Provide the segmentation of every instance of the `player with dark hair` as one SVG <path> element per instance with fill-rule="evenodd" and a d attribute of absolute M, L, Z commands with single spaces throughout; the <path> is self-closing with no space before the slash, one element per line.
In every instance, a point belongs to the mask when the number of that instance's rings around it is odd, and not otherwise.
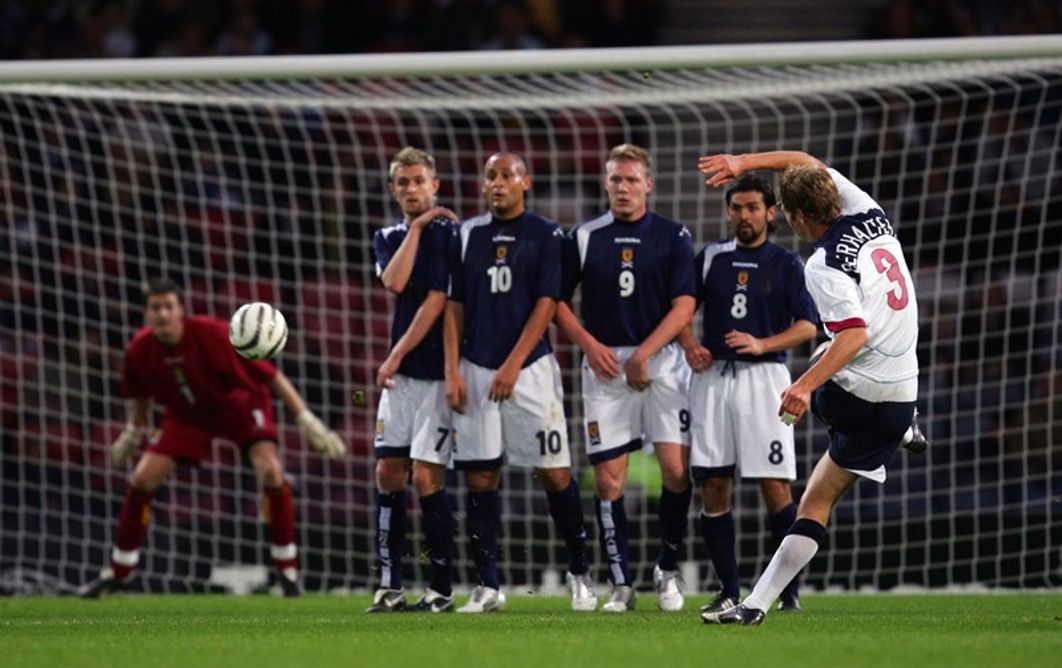
<path fill-rule="evenodd" d="M 449 279 L 447 257 L 458 216 L 434 202 L 440 185 L 433 157 L 423 151 L 409 146 L 396 153 L 389 166 L 389 188 L 402 212 L 403 220 L 376 232 L 374 239 L 377 274 L 385 288 L 396 296 L 390 353 L 378 371 L 376 382 L 382 391 L 378 409 L 374 447 L 375 452 L 377 555 L 376 564 L 380 582 L 367 613 L 406 610 L 444 612 L 453 610 L 452 569 L 453 519 L 444 479 L 452 451 L 451 420 L 443 383 L 442 319 Z M 423 513 L 427 553 L 431 566 L 431 580 L 423 596 L 412 607 L 407 607 L 401 574 L 406 532 L 406 488 L 412 462 L 412 478 Z"/>
<path fill-rule="evenodd" d="M 782 171 L 781 200 L 786 220 L 801 239 L 816 244 L 805 268 L 806 283 L 832 345 L 805 373 L 782 393 L 777 415 L 788 425 L 800 420 L 810 407 L 828 427 L 831 443 L 809 478 L 794 522 L 750 594 L 742 603 L 724 610 L 702 613 L 702 621 L 713 624 L 761 624 L 772 603 L 814 556 L 823 540 L 832 508 L 861 477 L 884 483 L 887 468 L 901 445 L 921 450 L 926 444 L 914 421 L 918 384 L 918 312 L 914 286 L 899 242 L 885 212 L 869 195 L 839 173 L 804 152 L 781 151 L 743 155 L 717 155 L 700 158 L 699 167 L 710 185 L 721 186 L 749 171 L 764 169 Z"/>
<path fill-rule="evenodd" d="M 798 256 L 767 240 L 776 212 L 774 191 L 764 179 L 747 175 L 734 183 L 725 193 L 726 213 L 732 238 L 705 246 L 695 260 L 697 299 L 703 306 L 703 334 L 699 343 L 689 327 L 679 337 L 693 372 L 689 393 L 691 417 L 691 468 L 693 480 L 699 483 L 704 503 L 700 521 L 702 535 L 723 589 L 702 611 L 729 609 L 738 603 L 740 588 L 735 548 L 736 534 L 731 505 L 734 473 L 739 469 L 743 478 L 757 479 L 769 515 L 770 535 L 777 546 L 797 517 L 790 484 L 796 475 L 793 427 L 761 417 L 773 410 L 780 395 L 791 382 L 785 351 L 815 337 L 817 316 L 804 282 L 803 264 Z M 780 610 L 799 610 L 796 578 L 782 594 Z"/>
<path fill-rule="evenodd" d="M 525 195 L 532 183 L 523 159 L 513 153 L 503 152 L 492 155 L 484 165 L 483 189 L 490 212 L 464 221 L 451 246 L 451 281 L 444 328 L 447 399 L 452 409 L 456 442 L 455 467 L 465 472 L 469 492 L 466 501 L 467 529 L 480 583 L 459 612 L 478 613 L 504 609 L 506 601 L 499 589 L 497 567 L 500 524 L 499 470 L 506 457 L 510 464 L 532 468 L 546 490 L 550 513 L 568 548 L 569 564 L 567 577 L 573 610 L 588 611 L 597 607 L 587 561 L 582 507 L 578 487 L 571 475 L 571 460 L 563 406 L 560 370 L 546 333 L 561 289 L 561 230 L 556 223 L 525 210 Z"/>
<path fill-rule="evenodd" d="M 677 567 L 678 556 L 687 531 L 691 489 L 688 465 L 689 414 L 686 394 L 690 370 L 675 337 L 690 324 L 695 310 L 692 238 L 686 227 L 648 210 L 647 201 L 653 186 L 650 153 L 633 144 L 622 144 L 611 149 L 605 167 L 604 183 L 611 209 L 598 218 L 574 227 L 566 237 L 564 260 L 564 289 L 556 318 L 560 329 L 583 350 L 582 379 L 586 442 L 590 462 L 594 465 L 597 514 L 603 552 L 607 556 L 612 592 L 602 611 L 625 612 L 634 608 L 635 596 L 628 565 L 628 528 L 623 498 L 630 452 L 641 448 L 645 438 L 654 445 L 664 479 L 659 508 L 661 547 L 654 575 L 660 609 L 674 612 L 683 608 L 685 585 Z M 573 314 L 570 304 L 578 284 L 582 290 L 582 322 Z"/>
<path fill-rule="evenodd" d="M 330 458 L 343 455 L 346 449 L 339 437 L 310 412 L 290 381 L 269 361 L 250 361 L 239 356 L 229 342 L 229 323 L 214 318 L 186 315 L 180 288 L 172 281 L 160 279 L 151 281 L 145 289 L 145 327 L 135 335 L 126 350 L 122 381 L 123 394 L 132 400 L 132 413 L 124 430 L 109 449 L 114 465 L 123 465 L 148 434 L 150 408 L 154 400 L 164 408 L 159 429 L 148 438 L 148 444 L 129 479 L 125 500 L 120 512 L 110 566 L 81 590 L 81 596 L 92 599 L 119 589 L 128 582 L 139 561 L 139 547 L 146 534 L 154 492 L 182 462 L 195 465 L 208 455 L 214 438 L 224 438 L 238 445 L 251 463 L 264 489 L 263 511 L 271 530 L 273 560 L 285 597 L 301 594 L 295 538 L 295 507 L 278 452 L 272 395 L 280 397 L 313 447 Z"/>

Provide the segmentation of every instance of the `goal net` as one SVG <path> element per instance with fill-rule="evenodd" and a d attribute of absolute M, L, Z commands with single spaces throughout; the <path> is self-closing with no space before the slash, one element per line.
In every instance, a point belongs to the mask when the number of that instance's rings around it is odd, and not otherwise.
<path fill-rule="evenodd" d="M 570 227 L 603 211 L 602 163 L 609 146 L 629 140 L 647 147 L 656 159 L 652 208 L 691 227 L 698 246 L 725 235 L 722 193 L 703 186 L 695 161 L 703 153 L 801 149 L 820 157 L 875 196 L 892 218 L 908 255 L 920 299 L 920 414 L 934 447 L 922 458 L 900 454 L 885 485 L 860 484 L 836 510 L 828 544 L 804 575 L 814 588 L 1058 586 L 1062 537 L 1057 498 L 1062 494 L 1062 379 L 1058 352 L 1062 337 L 1062 52 L 1056 43 L 1032 38 L 873 45 L 787 45 L 527 54 L 8 64 L 0 66 L 0 406 L 2 443 L 0 591 L 64 590 L 88 579 L 105 563 L 129 469 L 110 466 L 105 450 L 127 418 L 118 387 L 123 348 L 142 323 L 139 288 L 148 277 L 167 276 L 184 284 L 191 312 L 223 317 L 248 300 L 269 301 L 285 312 L 292 333 L 279 362 L 323 420 L 342 434 L 352 453 L 340 461 L 324 461 L 301 440 L 290 415 L 280 414 L 284 460 L 296 491 L 303 572 L 308 590 L 372 587 L 374 372 L 387 353 L 391 301 L 373 277 L 371 235 L 400 215 L 387 190 L 387 161 L 403 145 L 423 147 L 436 156 L 443 203 L 468 218 L 481 210 L 480 171 L 485 156 L 501 148 L 523 154 L 534 178 L 529 207 Z M 181 470 L 161 491 L 143 553 L 140 586 L 151 591 L 198 591 L 260 577 L 269 561 L 256 481 L 231 444 L 218 441 L 212 458 L 197 470 Z M 502 582 L 521 589 L 556 586 L 566 562 L 540 487 L 525 471 L 507 468 L 503 480 Z M 634 457 L 628 496 L 633 574 L 647 586 L 657 547 L 655 462 L 649 455 Z M 766 516 L 755 483 L 738 481 L 735 501 L 743 585 L 748 585 L 770 557 Z M 560 345 L 577 477 L 583 481 L 589 532 L 595 537 L 574 350 Z M 802 481 L 827 445 L 823 426 L 812 420 L 796 429 Z M 411 527 L 405 576 L 415 588 L 427 575 L 415 496 L 410 493 Z M 686 567 L 692 589 L 711 587 L 713 576 L 692 520 Z M 463 527 L 463 480 L 453 479 L 458 515 L 458 579 L 467 584 L 473 574 Z M 808 253 L 783 224 L 773 237 L 781 245 Z M 790 358 L 793 373 L 804 370 L 808 349 Z"/>

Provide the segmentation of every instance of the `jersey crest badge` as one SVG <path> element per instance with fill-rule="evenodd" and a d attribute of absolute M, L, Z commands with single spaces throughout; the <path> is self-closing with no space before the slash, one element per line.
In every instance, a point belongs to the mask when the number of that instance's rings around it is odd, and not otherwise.
<path fill-rule="evenodd" d="M 590 444 L 594 446 L 599 446 L 601 442 L 599 426 L 597 421 L 591 421 L 587 423 L 587 430 Z"/>
<path fill-rule="evenodd" d="M 738 285 L 745 285 L 748 283 L 749 275 L 748 271 L 739 271 L 737 275 L 737 279 Z"/>
<path fill-rule="evenodd" d="M 507 245 L 498 245 L 496 248 L 496 260 L 499 262 L 505 262 L 507 255 Z"/>
<path fill-rule="evenodd" d="M 633 247 L 624 247 L 621 251 L 621 259 L 623 267 L 633 267 L 634 251 Z"/>

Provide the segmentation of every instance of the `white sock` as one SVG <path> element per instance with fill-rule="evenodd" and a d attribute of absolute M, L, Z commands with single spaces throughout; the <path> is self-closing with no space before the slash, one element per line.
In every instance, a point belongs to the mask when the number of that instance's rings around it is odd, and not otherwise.
<path fill-rule="evenodd" d="M 791 533 L 785 537 L 765 570 L 756 583 L 752 592 L 743 602 L 746 607 L 766 612 L 788 584 L 811 561 L 819 547 L 816 541 L 806 536 Z"/>

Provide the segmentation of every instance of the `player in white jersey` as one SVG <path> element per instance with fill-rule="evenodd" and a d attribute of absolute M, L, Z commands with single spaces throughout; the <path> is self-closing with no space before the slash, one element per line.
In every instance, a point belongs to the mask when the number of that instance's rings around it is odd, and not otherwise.
<path fill-rule="evenodd" d="M 781 151 L 742 155 L 717 155 L 700 158 L 699 167 L 712 186 L 727 184 L 749 170 L 769 169 L 784 172 L 781 181 L 781 202 L 787 222 L 803 240 L 817 244 L 805 267 L 805 280 L 832 345 L 803 375 L 782 393 L 778 416 L 786 423 L 795 423 L 811 408 L 828 426 L 832 443 L 810 476 L 798 508 L 797 519 L 745 602 L 726 610 L 702 614 L 702 621 L 711 624 L 761 624 L 771 604 L 786 586 L 814 556 L 826 535 L 826 525 L 835 503 L 862 477 L 884 483 L 887 467 L 900 446 L 921 436 L 913 423 L 918 386 L 918 314 L 914 287 L 900 244 L 884 211 L 870 196 L 836 171 L 804 152 Z"/>

